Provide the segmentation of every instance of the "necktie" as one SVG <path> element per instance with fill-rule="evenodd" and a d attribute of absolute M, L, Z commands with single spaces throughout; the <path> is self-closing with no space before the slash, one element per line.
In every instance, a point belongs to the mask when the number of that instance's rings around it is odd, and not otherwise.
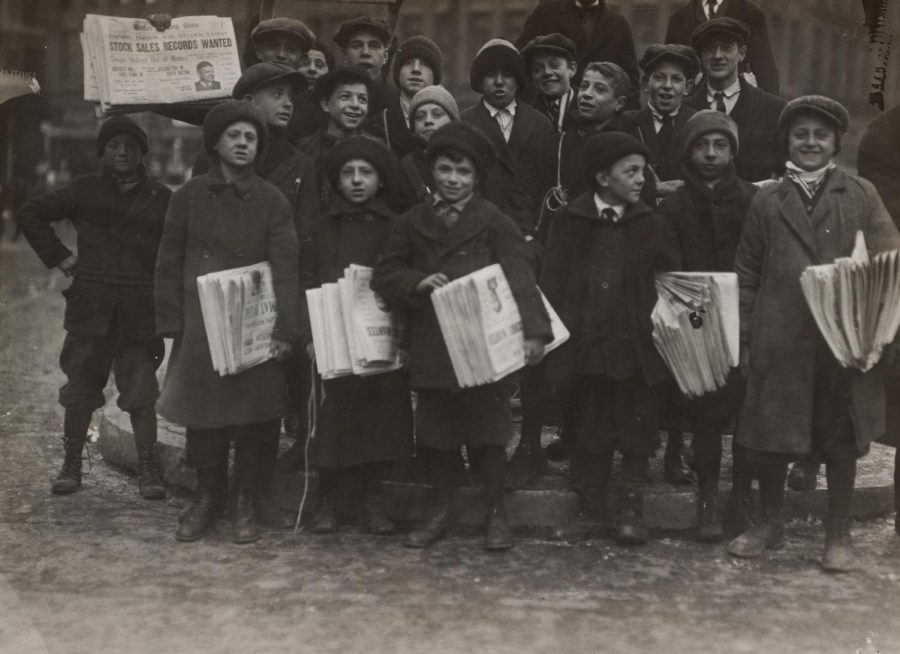
<path fill-rule="evenodd" d="M 727 114 L 727 109 L 724 101 L 725 95 L 723 92 L 715 92 L 714 95 L 715 105 L 715 109 L 720 112 Z"/>
<path fill-rule="evenodd" d="M 437 201 L 434 204 L 435 211 L 442 220 L 448 229 L 453 226 L 458 219 L 459 215 L 455 207 L 442 199 Z"/>
<path fill-rule="evenodd" d="M 664 114 L 661 121 L 662 125 L 657 133 L 657 137 L 660 147 L 661 152 L 665 152 L 670 144 L 673 131 L 673 117 L 669 114 Z"/>
<path fill-rule="evenodd" d="M 716 7 L 718 3 L 717 0 L 707 0 L 708 10 L 709 19 L 712 19 L 716 17 Z"/>
<path fill-rule="evenodd" d="M 513 118 L 511 113 L 506 109 L 500 109 L 495 113 L 495 118 L 503 134 L 504 140 L 508 142 L 510 137 Z"/>
<path fill-rule="evenodd" d="M 615 223 L 617 221 L 618 215 L 616 211 L 612 207 L 608 207 L 603 209 L 600 213 L 600 217 L 605 220 Z"/>

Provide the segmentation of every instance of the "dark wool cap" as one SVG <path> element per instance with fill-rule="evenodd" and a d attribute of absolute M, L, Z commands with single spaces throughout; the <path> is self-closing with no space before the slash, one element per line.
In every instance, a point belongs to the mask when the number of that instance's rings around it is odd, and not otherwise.
<path fill-rule="evenodd" d="M 393 73 L 394 82 L 399 86 L 399 72 L 401 67 L 413 59 L 420 58 L 429 66 L 433 74 L 433 84 L 439 84 L 442 78 L 443 56 L 441 51 L 437 44 L 426 36 L 417 35 L 405 39 L 399 46 L 394 56 Z"/>
<path fill-rule="evenodd" d="M 565 57 L 569 61 L 577 61 L 577 47 L 574 41 L 567 37 L 559 33 L 552 33 L 547 35 L 537 36 L 525 45 L 521 52 L 527 66 L 530 66 L 533 58 L 540 54 L 551 54 Z"/>
<path fill-rule="evenodd" d="M 781 112 L 778 123 L 779 129 L 783 131 L 789 128 L 791 122 L 795 116 L 801 113 L 811 113 L 819 116 L 827 120 L 836 128 L 839 135 L 847 131 L 850 119 L 847 109 L 840 103 L 830 98 L 819 95 L 804 95 L 796 98 L 788 102 Z"/>
<path fill-rule="evenodd" d="M 654 44 L 647 47 L 639 62 L 640 67 L 643 73 L 648 76 L 663 62 L 671 62 L 682 66 L 688 79 L 692 81 L 697 71 L 695 64 L 699 60 L 691 47 L 679 45 L 673 45 Z"/>
<path fill-rule="evenodd" d="M 288 83 L 294 92 L 305 89 L 307 85 L 305 76 L 287 65 L 274 63 L 257 63 L 246 69 L 233 88 L 232 95 L 235 99 L 241 99 L 246 95 L 278 81 Z"/>
<path fill-rule="evenodd" d="M 697 112 L 688 119 L 679 134 L 678 145 L 679 156 L 682 161 L 687 159 L 695 141 L 705 134 L 712 132 L 721 132 L 730 140 L 733 156 L 738 153 L 739 145 L 738 128 L 734 120 L 727 115 L 716 110 L 706 109 Z"/>
<path fill-rule="evenodd" d="M 750 37 L 751 30 L 745 22 L 727 17 L 718 17 L 703 23 L 694 30 L 690 38 L 690 45 L 698 52 L 702 51 L 703 47 L 712 37 L 720 36 L 732 39 L 740 44 L 746 44 Z"/>
<path fill-rule="evenodd" d="M 247 121 L 256 126 L 258 139 L 257 160 L 261 156 L 267 142 L 267 131 L 264 118 L 248 101 L 240 100 L 229 100 L 216 105 L 207 115 L 203 123 L 203 142 L 206 153 L 215 156 L 214 149 L 223 131 L 232 124 L 241 121 Z"/>
<path fill-rule="evenodd" d="M 389 26 L 384 20 L 372 18 L 368 16 L 361 16 L 342 23 L 333 39 L 340 48 L 345 49 L 350 40 L 354 34 L 360 31 L 370 31 L 378 35 L 383 43 L 387 45 L 391 38 L 391 32 Z"/>
<path fill-rule="evenodd" d="M 517 81 L 519 91 L 523 90 L 528 81 L 528 77 L 524 59 L 516 47 L 509 41 L 502 39 L 491 39 L 483 45 L 476 54 L 470 69 L 470 86 L 478 93 L 482 93 L 482 81 L 487 74 L 493 71 L 502 70 L 507 72 L 514 76 Z"/>
<path fill-rule="evenodd" d="M 339 84 L 364 84 L 368 90 L 369 104 L 372 104 L 375 93 L 373 81 L 368 72 L 360 67 L 342 65 L 337 67 L 318 79 L 313 94 L 314 101 L 318 102 L 323 99 L 329 99 Z"/>
<path fill-rule="evenodd" d="M 256 43 L 259 38 L 267 34 L 280 33 L 296 38 L 302 42 L 302 50 L 306 53 L 312 46 L 316 39 L 314 33 L 302 22 L 292 18 L 280 17 L 261 21 L 251 32 L 251 42 Z"/>
<path fill-rule="evenodd" d="M 496 162 L 496 152 L 490 140 L 477 128 L 466 122 L 455 121 L 441 127 L 433 133 L 428 143 L 426 154 L 429 162 L 433 162 L 436 157 L 449 150 L 454 150 L 462 153 L 473 161 L 481 181 L 485 180 L 488 174 L 493 168 Z"/>
<path fill-rule="evenodd" d="M 127 134 L 135 138 L 139 145 L 141 150 L 142 156 L 147 154 L 149 150 L 147 135 L 141 127 L 132 119 L 126 116 L 113 116 L 101 124 L 96 139 L 96 145 L 98 157 L 102 156 L 103 151 L 108 141 L 115 136 L 121 134 Z"/>
<path fill-rule="evenodd" d="M 338 189 L 338 180 L 341 167 L 348 161 L 355 159 L 362 159 L 372 165 L 378 173 L 380 181 L 384 188 L 389 188 L 393 182 L 395 174 L 395 159 L 393 155 L 383 142 L 370 136 L 359 135 L 343 139 L 329 149 L 324 158 L 324 167 L 328 179 L 334 189 Z"/>
<path fill-rule="evenodd" d="M 588 173 L 591 177 L 598 172 L 608 169 L 618 161 L 626 156 L 638 154 L 648 157 L 648 151 L 646 147 L 641 141 L 627 133 L 615 130 L 610 130 L 599 133 L 589 138 L 585 145 L 585 159 Z"/>

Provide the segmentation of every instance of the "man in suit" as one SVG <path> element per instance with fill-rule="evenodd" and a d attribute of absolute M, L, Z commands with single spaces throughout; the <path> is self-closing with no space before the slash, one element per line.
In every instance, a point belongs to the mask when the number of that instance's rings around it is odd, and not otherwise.
<path fill-rule="evenodd" d="M 684 103 L 696 109 L 714 109 L 727 114 L 737 123 L 742 147 L 735 159 L 736 172 L 740 178 L 753 182 L 769 179 L 774 174 L 780 175 L 784 169 L 784 156 L 779 138 L 778 119 L 786 101 L 751 85 L 739 75 L 739 66 L 746 58 L 751 33 L 747 25 L 740 21 L 726 17 L 712 19 L 700 25 L 691 36 L 691 45 L 700 54 L 704 75 L 704 82 L 700 84 Z"/>
<path fill-rule="evenodd" d="M 340 47 L 346 65 L 364 68 L 368 71 L 373 81 L 373 92 L 369 107 L 369 115 L 375 115 L 399 101 L 399 91 L 393 82 L 383 72 L 388 60 L 388 48 L 392 35 L 390 29 L 385 21 L 366 16 L 362 16 L 343 22 L 332 40 Z"/>
<path fill-rule="evenodd" d="M 631 28 L 626 19 L 615 9 L 611 7 L 603 0 L 547 0 L 538 4 L 526 20 L 522 31 L 515 43 L 517 47 L 522 48 L 537 36 L 559 33 L 573 40 L 576 46 L 578 55 L 578 70 L 583 71 L 587 63 L 601 61 L 616 63 L 626 71 L 635 89 L 638 83 L 638 68 Z"/>
<path fill-rule="evenodd" d="M 576 94 L 572 84 L 578 70 L 577 51 L 574 41 L 559 33 L 535 37 L 521 51 L 537 94 L 531 105 L 548 118 L 558 133 L 575 126 L 577 122 Z"/>
<path fill-rule="evenodd" d="M 523 162 L 535 161 L 540 153 L 540 145 L 553 136 L 553 129 L 548 119 L 526 103 L 517 101 L 517 95 L 527 82 L 527 74 L 524 59 L 513 44 L 503 39 L 491 39 L 479 50 L 471 66 L 470 83 L 473 90 L 482 94 L 481 100 L 461 114 L 461 119 L 475 126 L 489 138 L 498 154 L 498 163 L 487 176 L 480 189 L 483 196 L 494 204 L 515 221 L 527 238 L 532 237 L 536 216 L 538 199 L 529 182 L 530 177 L 524 169 Z"/>
<path fill-rule="evenodd" d="M 195 91 L 221 90 L 221 84 L 214 79 L 214 67 L 210 62 L 202 61 L 197 66 L 197 72 L 199 79 L 195 84 Z"/>
<path fill-rule="evenodd" d="M 778 96 L 778 71 L 769 38 L 765 14 L 748 0 L 692 0 L 672 12 L 666 32 L 666 43 L 677 43 L 688 46 L 691 42 L 691 34 L 704 23 L 715 18 L 731 18 L 744 22 L 750 29 L 750 39 L 747 44 L 747 58 L 742 67 L 742 72 L 752 72 L 756 80 L 756 85 L 764 91 Z"/>

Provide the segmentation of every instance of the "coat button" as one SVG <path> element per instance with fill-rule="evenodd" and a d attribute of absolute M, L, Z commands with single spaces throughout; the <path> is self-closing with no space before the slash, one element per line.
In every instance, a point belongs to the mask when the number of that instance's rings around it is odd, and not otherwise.
<path fill-rule="evenodd" d="M 203 258 L 206 259 L 210 258 L 211 254 L 209 250 L 203 250 L 202 255 Z"/>
<path fill-rule="evenodd" d="M 235 257 L 239 258 L 243 258 L 244 254 L 244 251 L 239 248 L 234 251 L 234 253 Z"/>
<path fill-rule="evenodd" d="M 247 201 L 248 200 L 250 199 L 250 194 L 248 193 L 246 193 L 241 196 L 243 200 Z"/>
<path fill-rule="evenodd" d="M 365 219 L 368 222 L 372 222 L 373 218 L 373 216 L 371 215 L 367 215 L 366 214 Z"/>
<path fill-rule="evenodd" d="M 459 250 L 458 256 L 461 257 L 461 258 L 466 256 L 466 251 L 462 250 L 460 252 Z"/>
<path fill-rule="evenodd" d="M 609 284 L 607 281 L 603 281 L 600 286 L 604 289 L 608 289 L 609 288 Z"/>

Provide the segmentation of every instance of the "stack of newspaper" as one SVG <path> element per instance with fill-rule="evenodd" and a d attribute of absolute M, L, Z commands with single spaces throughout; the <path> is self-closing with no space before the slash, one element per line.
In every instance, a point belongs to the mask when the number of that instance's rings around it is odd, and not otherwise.
<path fill-rule="evenodd" d="M 463 388 L 487 384 L 498 380 L 525 366 L 524 343 L 521 317 L 510 287 L 500 264 L 494 264 L 457 279 L 432 292 L 431 297 L 459 386 Z M 550 352 L 569 338 L 569 332 L 545 297 L 540 294 L 551 321 L 553 341 L 545 345 L 545 352 Z"/>
<path fill-rule="evenodd" d="M 84 85 L 84 100 L 100 103 L 103 113 L 132 112 L 155 109 L 175 103 L 213 104 L 231 96 L 232 89 L 242 72 L 231 18 L 212 16 L 191 16 L 175 18 L 164 32 L 159 32 L 145 19 L 103 16 L 88 13 L 83 22 L 83 31 L 80 35 L 83 53 Z"/>
<path fill-rule="evenodd" d="M 317 369 L 324 380 L 349 375 L 371 375 L 400 369 L 402 363 L 399 345 L 402 336 L 400 324 L 395 315 L 370 287 L 372 268 L 353 264 L 344 270 L 344 276 L 335 283 L 326 283 L 319 288 L 306 291 Z"/>
<path fill-rule="evenodd" d="M 0 69 L 0 105 L 13 98 L 31 94 L 36 94 L 40 92 L 40 86 L 33 74 L 19 71 Z"/>
<path fill-rule="evenodd" d="M 656 275 L 656 285 L 658 300 L 651 315 L 654 343 L 676 380 L 682 392 L 689 397 L 697 397 L 725 386 L 730 368 L 739 365 L 739 311 L 737 277 L 736 273 L 690 272 L 675 272 Z"/>
<path fill-rule="evenodd" d="M 270 350 L 271 338 L 276 318 L 276 307 L 271 268 L 267 261 L 245 267 L 207 274 L 197 278 L 199 298 L 214 369 L 222 376 L 239 372 L 259 364 L 271 358 Z"/>
<path fill-rule="evenodd" d="M 869 259 L 862 231 L 858 233 L 853 256 L 838 258 L 831 264 L 806 267 L 800 278 L 801 287 L 815 321 L 834 355 L 844 368 L 854 367 L 864 371 L 871 369 L 880 359 L 884 346 L 892 342 L 900 325 L 900 251 L 895 250 L 879 254 Z"/>

